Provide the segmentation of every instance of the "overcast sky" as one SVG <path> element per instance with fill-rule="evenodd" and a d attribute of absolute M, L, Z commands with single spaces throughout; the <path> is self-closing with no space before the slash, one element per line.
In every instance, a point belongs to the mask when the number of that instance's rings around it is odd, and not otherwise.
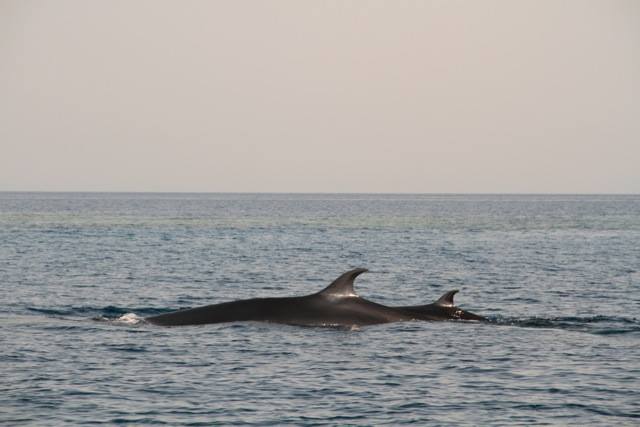
<path fill-rule="evenodd" d="M 640 0 L 430 1 L 66 1 L 0 0 L 0 190 L 299 192 L 433 192 L 640 193 Z"/>

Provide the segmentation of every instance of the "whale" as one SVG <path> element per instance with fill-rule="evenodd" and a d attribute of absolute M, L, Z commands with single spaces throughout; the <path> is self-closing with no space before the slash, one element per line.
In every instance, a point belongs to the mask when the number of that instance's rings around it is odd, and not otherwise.
<path fill-rule="evenodd" d="M 482 316 L 477 315 L 461 310 L 453 304 L 453 296 L 457 291 L 449 291 L 432 304 L 412 306 L 389 307 L 363 298 L 357 295 L 354 288 L 354 281 L 361 274 L 369 270 L 363 268 L 356 268 L 341 275 L 325 288 L 317 293 L 303 296 L 254 298 L 220 303 L 176 311 L 149 317 L 144 320 L 154 325 L 167 326 L 179 326 L 251 321 L 276 323 L 303 326 L 355 327 L 395 322 L 419 320 L 431 321 L 442 320 L 485 320 Z"/>
<path fill-rule="evenodd" d="M 414 318 L 414 320 L 436 321 L 443 320 L 457 320 L 480 321 L 487 321 L 485 317 L 463 310 L 454 304 L 454 296 L 460 290 L 451 290 L 442 295 L 438 300 L 430 304 L 414 306 L 393 307 L 406 313 L 410 313 Z"/>

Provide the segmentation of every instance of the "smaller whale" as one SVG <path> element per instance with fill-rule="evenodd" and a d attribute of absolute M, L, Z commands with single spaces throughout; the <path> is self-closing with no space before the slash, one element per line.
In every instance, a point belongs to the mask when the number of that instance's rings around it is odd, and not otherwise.
<path fill-rule="evenodd" d="M 260 321 L 305 326 L 342 326 L 347 327 L 416 320 L 447 320 L 451 319 L 474 320 L 484 320 L 483 317 L 461 310 L 453 305 L 453 295 L 458 291 L 450 291 L 434 303 L 420 306 L 388 307 L 362 298 L 354 292 L 354 279 L 368 270 L 363 268 L 359 268 L 344 273 L 321 291 L 307 296 L 289 297 L 257 298 L 227 302 L 172 312 L 146 318 L 149 323 L 165 326 L 177 326 L 246 321 Z"/>
<path fill-rule="evenodd" d="M 417 320 L 435 321 L 456 319 L 461 320 L 486 321 L 485 317 L 463 310 L 454 305 L 454 295 L 460 291 L 456 290 L 451 290 L 442 295 L 438 300 L 433 303 L 425 305 L 413 306 L 393 307 L 399 310 L 409 313 Z"/>

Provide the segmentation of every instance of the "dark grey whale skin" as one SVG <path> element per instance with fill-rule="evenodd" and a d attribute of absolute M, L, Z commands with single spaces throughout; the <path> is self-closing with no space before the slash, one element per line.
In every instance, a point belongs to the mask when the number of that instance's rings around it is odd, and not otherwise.
<path fill-rule="evenodd" d="M 483 320 L 481 316 L 465 312 L 453 306 L 453 294 L 458 291 L 449 292 L 435 303 L 423 306 L 389 307 L 366 300 L 356 295 L 353 286 L 355 278 L 368 270 L 359 268 L 343 274 L 322 291 L 311 295 L 296 297 L 257 298 L 234 301 L 177 311 L 146 318 L 148 323 L 165 326 L 177 326 L 246 321 L 261 321 L 304 326 L 340 326 L 347 327 L 415 320 L 446 320 L 450 319 Z"/>
<path fill-rule="evenodd" d="M 416 306 L 393 307 L 408 314 L 415 316 L 415 320 L 423 320 L 432 321 L 458 319 L 459 320 L 482 321 L 488 320 L 482 316 L 463 310 L 454 305 L 453 297 L 459 290 L 453 290 L 446 293 L 435 302 L 431 304 Z"/>

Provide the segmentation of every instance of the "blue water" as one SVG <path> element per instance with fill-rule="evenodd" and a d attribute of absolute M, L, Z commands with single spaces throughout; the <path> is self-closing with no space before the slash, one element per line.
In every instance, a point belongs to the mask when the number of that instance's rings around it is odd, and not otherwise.
<path fill-rule="evenodd" d="M 0 425 L 170 424 L 341 425 L 638 425 L 640 418 L 640 196 L 173 194 L 0 193 Z M 188 307 L 249 297 L 301 295 L 318 291 L 343 272 L 354 267 L 366 267 L 373 271 L 360 277 L 355 285 L 361 296 L 388 305 L 428 304 L 448 289 L 460 289 L 457 305 L 490 318 L 488 325 L 471 322 L 406 322 L 350 330 L 247 323 L 165 328 L 139 322 L 142 317 Z"/>

